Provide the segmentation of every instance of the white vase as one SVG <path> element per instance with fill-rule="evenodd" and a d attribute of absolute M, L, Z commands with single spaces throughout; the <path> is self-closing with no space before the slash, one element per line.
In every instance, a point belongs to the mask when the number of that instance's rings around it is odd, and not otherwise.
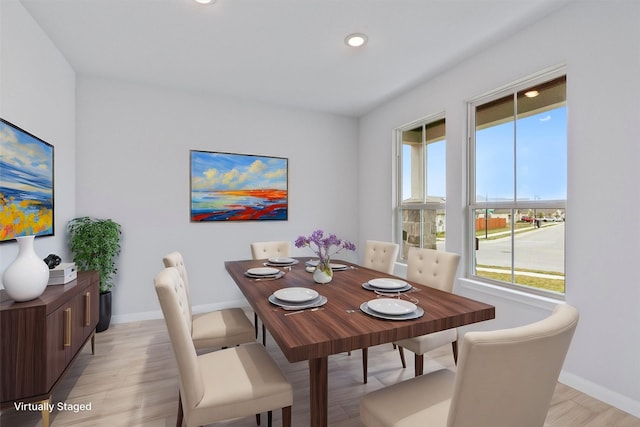
<path fill-rule="evenodd" d="M 34 235 L 28 236 L 15 237 L 19 247 L 18 254 L 16 258 L 4 272 L 2 277 L 3 285 L 8 295 L 15 301 L 19 302 L 31 300 L 39 297 L 44 291 L 48 283 L 49 275 L 49 269 L 45 262 L 37 255 L 34 249 Z"/>
<path fill-rule="evenodd" d="M 329 260 L 324 264 L 319 262 L 315 269 L 313 273 L 313 278 L 316 283 L 322 284 L 326 284 L 331 282 L 333 276 L 333 272 L 330 265 Z"/>

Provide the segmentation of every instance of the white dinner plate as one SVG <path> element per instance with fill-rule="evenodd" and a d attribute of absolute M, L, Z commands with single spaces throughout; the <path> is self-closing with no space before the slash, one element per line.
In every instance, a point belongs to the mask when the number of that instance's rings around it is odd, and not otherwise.
<path fill-rule="evenodd" d="M 248 269 L 246 273 L 251 276 L 274 276 L 278 274 L 281 270 L 275 269 L 277 268 L 265 267 L 258 267 L 256 268 L 252 268 Z"/>
<path fill-rule="evenodd" d="M 392 298 L 380 298 L 366 302 L 368 307 L 378 313 L 389 315 L 405 315 L 416 311 L 417 307 L 416 305 L 408 301 Z"/>
<path fill-rule="evenodd" d="M 324 296 L 320 295 L 316 298 L 310 301 L 305 302 L 301 303 L 288 303 L 280 300 L 272 294 L 268 298 L 269 302 L 280 307 L 285 310 L 303 310 L 303 309 L 319 307 L 327 303 L 328 299 Z"/>
<path fill-rule="evenodd" d="M 375 278 L 377 279 L 372 279 L 368 281 L 369 285 L 375 288 L 379 289 L 390 290 L 394 290 L 404 288 L 408 286 L 409 284 L 403 280 L 390 278 Z"/>
<path fill-rule="evenodd" d="M 316 299 L 319 295 L 317 291 L 308 288 L 298 287 L 292 287 L 290 288 L 283 288 L 278 290 L 273 293 L 274 296 L 280 300 L 285 302 L 289 302 L 298 303 L 310 301 Z"/>
<path fill-rule="evenodd" d="M 395 289 L 383 289 L 372 286 L 368 283 L 361 284 L 363 288 L 368 290 L 373 291 L 388 293 L 401 293 L 406 292 L 414 288 L 413 287 L 413 286 L 409 284 L 401 288 Z"/>
<path fill-rule="evenodd" d="M 297 260 L 287 257 L 271 257 L 273 258 L 268 258 L 268 262 L 271 264 L 282 265 L 289 265 L 297 263 Z"/>
<path fill-rule="evenodd" d="M 347 265 L 338 263 L 330 263 L 331 267 L 333 271 L 340 271 L 345 270 L 349 268 Z M 309 260 L 305 262 L 305 265 L 311 267 L 317 267 L 317 266 L 319 262 L 319 259 Z"/>
<path fill-rule="evenodd" d="M 368 302 L 361 303 L 360 310 L 364 313 L 377 318 L 388 320 L 400 321 L 416 319 L 422 317 L 424 314 L 424 310 L 419 306 L 416 311 L 407 314 L 401 315 L 388 315 L 376 312 L 368 307 Z"/>
<path fill-rule="evenodd" d="M 247 272 L 244 273 L 245 276 L 252 279 L 259 280 L 265 280 L 278 279 L 284 276 L 286 272 L 282 271 L 279 271 L 279 272 L 275 274 L 263 275 L 253 275 Z"/>

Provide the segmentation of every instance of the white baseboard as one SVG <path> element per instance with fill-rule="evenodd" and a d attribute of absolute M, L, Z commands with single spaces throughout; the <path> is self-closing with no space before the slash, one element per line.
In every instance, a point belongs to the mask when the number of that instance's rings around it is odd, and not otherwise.
<path fill-rule="evenodd" d="M 128 323 L 140 321 L 149 320 L 162 319 L 163 317 L 161 309 L 156 311 L 142 312 L 129 314 L 117 315 L 112 315 L 111 324 L 115 324 Z"/>
<path fill-rule="evenodd" d="M 148 320 L 163 319 L 162 310 L 157 310 L 155 311 L 142 312 L 127 314 L 113 315 L 111 321 L 112 324 L 127 323 Z M 200 305 L 192 307 L 192 313 L 197 314 L 226 308 L 239 307 L 248 307 L 248 302 L 244 299 L 243 299 L 221 303 Z"/>
<path fill-rule="evenodd" d="M 578 376 L 564 371 L 562 371 L 559 378 L 560 382 L 579 391 L 628 413 L 636 417 L 640 418 L 640 402 L 634 400 Z"/>

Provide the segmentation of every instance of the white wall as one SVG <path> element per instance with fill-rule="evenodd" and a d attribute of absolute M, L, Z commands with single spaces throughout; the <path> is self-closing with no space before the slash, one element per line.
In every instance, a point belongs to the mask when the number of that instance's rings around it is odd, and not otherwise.
<path fill-rule="evenodd" d="M 241 294 L 224 269 L 224 260 L 251 259 L 249 242 L 278 239 L 294 241 L 299 234 L 308 234 L 316 228 L 323 228 L 350 240 L 357 240 L 357 121 L 351 118 L 293 110 L 195 93 L 187 93 L 89 77 L 79 77 L 78 84 L 77 214 L 112 218 L 123 226 L 123 243 L 116 286 L 114 290 L 114 321 L 161 315 L 153 287 L 153 278 L 162 266 L 162 256 L 174 250 L 182 251 L 188 268 L 193 303 L 201 309 L 243 303 Z M 189 153 L 190 149 L 279 156 L 289 158 L 289 221 L 251 222 L 189 223 Z M 294 249 L 298 255 L 313 255 L 309 250 Z"/>
<path fill-rule="evenodd" d="M 56 48 L 18 1 L 12 0 L 1 0 L 0 5 L 0 117 L 30 132 L 54 146 L 54 203 L 55 209 L 54 228 L 55 236 L 38 238 L 35 243 L 36 252 L 44 258 L 50 253 L 55 253 L 67 258 L 68 252 L 64 238 L 66 222 L 75 215 L 75 72 Z M 12 241 L 0 244 L 0 275 L 17 255 L 17 243 Z"/>
<path fill-rule="evenodd" d="M 360 197 L 360 211 L 379 214 L 360 217 L 360 239 L 376 234 L 379 238 L 391 238 L 392 164 L 390 160 L 392 129 L 433 113 L 446 111 L 447 129 L 447 249 L 465 254 L 466 148 L 466 100 L 557 64 L 566 64 L 568 76 L 568 188 L 566 236 L 566 301 L 580 309 L 581 319 L 560 380 L 640 417 L 640 289 L 637 270 L 640 236 L 637 219 L 640 208 L 640 193 L 637 186 L 640 179 L 638 134 L 640 126 L 640 3 L 628 1 L 598 2 L 584 1 L 569 6 L 517 34 L 497 44 L 363 117 L 360 124 L 360 194 L 381 193 L 377 198 Z M 494 304 L 496 308 L 496 320 L 476 326 L 483 329 L 516 326 L 547 316 L 554 303 L 543 299 L 533 299 L 460 280 L 456 287 L 456 292 Z M 377 177 L 367 173 L 371 165 L 376 165 Z M 459 274 L 463 275 L 468 257 L 464 256 Z M 380 230 L 389 231 L 380 237 Z"/>

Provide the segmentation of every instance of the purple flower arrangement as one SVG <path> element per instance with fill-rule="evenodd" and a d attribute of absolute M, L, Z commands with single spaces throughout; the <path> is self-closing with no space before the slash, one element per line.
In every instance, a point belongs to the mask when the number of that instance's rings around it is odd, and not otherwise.
<path fill-rule="evenodd" d="M 330 260 L 332 256 L 343 250 L 355 251 L 356 245 L 346 240 L 342 240 L 332 233 L 325 237 L 323 230 L 316 230 L 309 236 L 300 236 L 295 240 L 295 246 L 299 248 L 309 246 L 319 258 L 319 265 L 321 269 L 323 266 L 328 268 L 330 265 Z"/>

